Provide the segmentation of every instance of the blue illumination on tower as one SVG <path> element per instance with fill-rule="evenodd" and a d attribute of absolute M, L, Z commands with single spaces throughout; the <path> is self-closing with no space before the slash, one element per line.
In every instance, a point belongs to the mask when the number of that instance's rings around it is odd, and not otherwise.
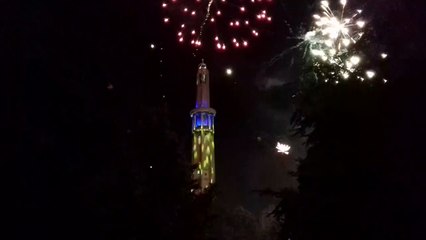
<path fill-rule="evenodd" d="M 214 117 L 215 117 L 214 113 L 204 112 L 197 112 L 192 115 L 193 122 L 192 129 L 195 130 L 203 128 L 204 129 L 214 130 Z"/>

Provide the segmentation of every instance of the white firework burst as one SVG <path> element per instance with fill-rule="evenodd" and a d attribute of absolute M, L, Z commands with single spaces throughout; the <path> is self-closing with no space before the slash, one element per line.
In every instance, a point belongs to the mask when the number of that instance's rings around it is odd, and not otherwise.
<path fill-rule="evenodd" d="M 348 79 L 353 73 L 357 71 L 363 59 L 351 49 L 357 42 L 361 40 L 364 34 L 364 29 L 367 23 L 360 17 L 363 10 L 357 9 L 354 13 L 350 13 L 346 10 L 347 0 L 340 0 L 340 9 L 335 11 L 332 10 L 328 1 L 321 1 L 320 5 L 322 13 L 313 15 L 314 21 L 314 25 L 311 31 L 306 32 L 303 37 L 304 43 L 306 43 L 309 54 L 313 59 L 316 65 L 320 66 L 324 64 L 335 67 L 338 70 L 330 72 L 330 74 L 339 74 L 341 78 Z M 367 70 L 364 77 L 359 75 L 355 76 L 361 81 L 374 78 L 377 74 L 372 70 Z M 382 59 L 388 57 L 386 53 L 381 54 Z"/>
<path fill-rule="evenodd" d="M 289 152 L 291 148 L 289 145 L 283 144 L 279 142 L 278 141 L 276 148 L 278 152 L 278 153 L 282 153 L 288 155 L 289 155 Z"/>

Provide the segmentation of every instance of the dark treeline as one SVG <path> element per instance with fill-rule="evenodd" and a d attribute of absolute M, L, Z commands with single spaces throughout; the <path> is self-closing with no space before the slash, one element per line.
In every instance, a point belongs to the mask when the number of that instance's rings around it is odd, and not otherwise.
<path fill-rule="evenodd" d="M 421 146 L 425 132 L 424 123 L 425 115 L 418 105 L 423 101 L 424 79 L 423 67 L 426 62 L 423 54 L 425 49 L 418 36 L 424 36 L 416 22 L 421 16 L 416 4 L 405 4 L 400 1 L 396 1 L 389 4 L 378 1 L 368 5 L 376 8 L 367 13 L 373 16 L 371 22 L 376 29 L 369 29 L 363 46 L 356 46 L 368 51 L 362 56 L 373 66 L 380 69 L 379 82 L 369 83 L 350 78 L 335 85 L 330 73 L 337 70 L 322 66 L 316 69 L 305 69 L 301 76 L 301 88 L 295 103 L 297 110 L 293 119 L 296 134 L 306 137 L 306 143 L 308 150 L 306 158 L 300 160 L 297 172 L 299 186 L 297 190 L 287 189 L 277 192 L 266 190 L 262 194 L 273 195 L 281 200 L 273 213 L 281 226 L 280 239 L 310 240 L 315 239 L 422 239 L 425 222 L 423 218 L 425 211 L 425 180 L 423 172 L 425 155 Z M 386 49 L 392 57 L 386 65 L 371 62 L 381 49 Z M 385 84 L 380 81 L 383 73 L 390 81 Z M 382 15 L 372 15 L 380 8 Z M 327 84 L 323 82 L 327 79 L 331 81 Z M 321 76 L 322 72 L 329 73 Z"/>

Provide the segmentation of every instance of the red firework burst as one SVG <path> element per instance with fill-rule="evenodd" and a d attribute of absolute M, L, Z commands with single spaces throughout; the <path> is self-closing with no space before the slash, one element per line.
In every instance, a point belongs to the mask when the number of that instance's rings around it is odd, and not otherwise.
<path fill-rule="evenodd" d="M 189 44 L 196 48 L 206 45 L 211 44 L 217 49 L 223 51 L 232 48 L 247 48 L 252 40 L 260 36 L 261 32 L 265 29 L 264 25 L 272 22 L 270 11 L 273 5 L 273 0 L 164 0 L 161 4 L 164 16 L 163 21 L 165 25 L 170 25 L 176 29 L 176 39 L 181 44 Z"/>

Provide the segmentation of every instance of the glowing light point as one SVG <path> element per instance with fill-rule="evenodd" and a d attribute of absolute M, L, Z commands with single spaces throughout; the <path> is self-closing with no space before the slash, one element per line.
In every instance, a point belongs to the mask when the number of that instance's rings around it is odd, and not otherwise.
<path fill-rule="evenodd" d="M 342 39 L 342 41 L 343 45 L 347 47 L 348 46 L 350 45 L 350 40 L 348 39 Z"/>
<path fill-rule="evenodd" d="M 382 59 L 386 59 L 388 56 L 388 54 L 384 53 L 382 53 L 381 56 Z"/>
<path fill-rule="evenodd" d="M 289 155 L 289 152 L 291 148 L 289 145 L 283 144 L 279 142 L 277 142 L 276 148 L 278 153 L 282 153 L 288 155 Z"/>
<path fill-rule="evenodd" d="M 373 71 L 371 70 L 367 70 L 369 71 L 366 71 L 366 76 L 371 79 L 375 77 L 374 76 L 377 74 Z"/>
<path fill-rule="evenodd" d="M 229 76 L 231 76 L 233 74 L 233 70 L 231 68 L 227 68 L 226 70 L 226 74 Z"/>
<path fill-rule="evenodd" d="M 350 62 L 354 65 L 358 65 L 359 64 L 361 60 L 360 57 L 356 56 L 353 56 L 350 58 Z"/>
<path fill-rule="evenodd" d="M 153 49 L 155 48 L 155 45 L 154 44 L 150 44 L 150 48 Z"/>
<path fill-rule="evenodd" d="M 327 7 L 329 7 L 329 2 L 327 1 L 321 1 L 321 5 Z"/>
<path fill-rule="evenodd" d="M 363 28 L 365 26 L 365 22 L 363 21 L 357 21 L 356 23 L 359 28 Z"/>

